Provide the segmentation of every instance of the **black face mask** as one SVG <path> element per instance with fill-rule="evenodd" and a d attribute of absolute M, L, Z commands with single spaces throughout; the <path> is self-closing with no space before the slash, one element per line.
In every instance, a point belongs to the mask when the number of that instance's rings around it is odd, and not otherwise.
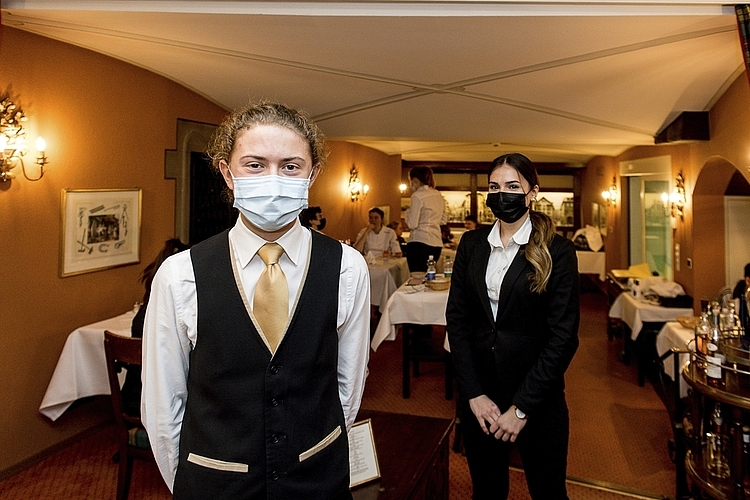
<path fill-rule="evenodd" d="M 321 231 L 325 228 L 326 224 L 326 217 L 319 219 L 319 224 L 317 228 L 318 231 Z"/>
<path fill-rule="evenodd" d="M 518 193 L 494 192 L 488 194 L 486 200 L 486 204 L 497 218 L 506 223 L 513 223 L 517 221 L 528 211 L 529 207 L 526 205 L 525 198 L 528 193 Z"/>

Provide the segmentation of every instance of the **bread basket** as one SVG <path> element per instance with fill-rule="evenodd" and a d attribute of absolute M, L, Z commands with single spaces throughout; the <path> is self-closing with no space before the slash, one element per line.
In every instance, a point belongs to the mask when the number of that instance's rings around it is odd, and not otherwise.
<path fill-rule="evenodd" d="M 432 290 L 439 291 L 448 290 L 450 286 L 450 282 L 451 282 L 450 278 L 443 278 L 439 277 L 432 280 L 425 282 Z"/>

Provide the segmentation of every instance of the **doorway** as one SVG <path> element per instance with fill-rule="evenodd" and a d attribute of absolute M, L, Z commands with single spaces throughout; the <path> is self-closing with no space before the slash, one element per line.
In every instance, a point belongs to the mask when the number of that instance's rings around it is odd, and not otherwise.
<path fill-rule="evenodd" d="M 708 160 L 698 175 L 693 193 L 693 221 L 694 247 L 693 264 L 695 297 L 715 298 L 724 286 L 732 287 L 742 277 L 744 265 L 750 261 L 750 256 L 747 243 L 750 239 L 750 224 L 747 219 L 750 205 L 750 183 L 734 165 L 721 157 Z"/>
<path fill-rule="evenodd" d="M 672 251 L 673 238 L 669 214 L 665 210 L 661 193 L 670 192 L 671 159 L 670 155 L 624 162 L 620 163 L 620 175 L 627 180 L 627 197 L 629 220 L 629 264 L 634 265 L 647 262 L 651 271 L 669 280 L 674 279 Z"/>

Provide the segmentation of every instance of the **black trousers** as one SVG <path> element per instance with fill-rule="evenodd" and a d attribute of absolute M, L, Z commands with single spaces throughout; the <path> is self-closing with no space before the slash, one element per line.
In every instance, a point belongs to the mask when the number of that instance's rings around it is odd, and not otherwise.
<path fill-rule="evenodd" d="M 441 254 L 442 246 L 436 247 L 429 246 L 423 243 L 417 242 L 409 242 L 408 247 L 407 262 L 410 272 L 426 272 L 427 268 L 427 261 L 429 256 L 432 255 L 435 261 L 437 262 Z"/>
<path fill-rule="evenodd" d="M 568 442 L 569 436 L 569 416 L 564 394 L 540 414 L 531 417 L 520 433 L 514 445 L 484 434 L 480 428 L 476 418 L 469 408 L 467 401 L 463 403 L 461 418 L 466 455 L 472 480 L 474 500 L 498 500 L 507 499 L 509 492 L 509 459 L 512 446 L 517 446 L 521 457 L 529 491 L 533 500 L 568 500 L 565 480 L 566 476 Z"/>

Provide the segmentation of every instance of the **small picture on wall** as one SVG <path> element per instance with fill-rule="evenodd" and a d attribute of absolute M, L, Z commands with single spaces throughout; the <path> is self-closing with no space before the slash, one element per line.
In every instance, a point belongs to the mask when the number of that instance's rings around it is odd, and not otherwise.
<path fill-rule="evenodd" d="M 76 275 L 139 262 L 139 246 L 141 207 L 141 188 L 128 189 L 80 190 L 62 190 L 62 209 L 60 271 L 61 277 Z"/>

